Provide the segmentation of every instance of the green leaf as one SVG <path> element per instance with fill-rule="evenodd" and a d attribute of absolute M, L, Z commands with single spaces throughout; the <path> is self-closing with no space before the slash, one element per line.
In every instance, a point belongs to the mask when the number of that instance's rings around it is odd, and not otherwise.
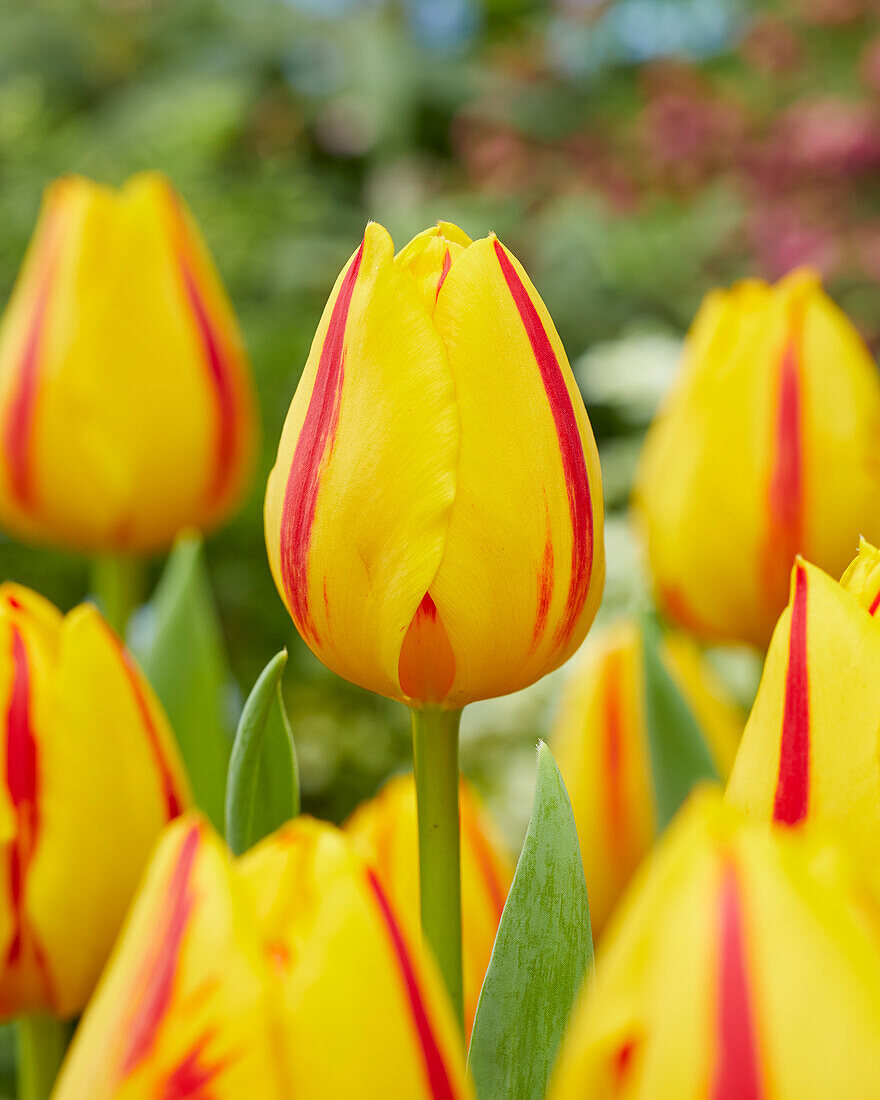
<path fill-rule="evenodd" d="M 177 541 L 150 602 L 132 631 L 131 646 L 164 707 L 175 732 L 198 806 L 207 814 L 216 828 L 222 832 L 225 784 L 235 719 L 229 714 L 232 685 L 218 613 L 215 606 L 206 567 L 202 539 L 187 534 Z"/>
<path fill-rule="evenodd" d="M 660 830 L 668 824 L 695 784 L 703 780 L 719 780 L 718 773 L 700 728 L 686 701 L 665 666 L 661 654 L 662 631 L 653 616 L 644 616 L 642 624 L 644 659 L 645 701 L 649 746 Z"/>
<path fill-rule="evenodd" d="M 544 743 L 539 743 L 536 787 L 530 823 L 497 934 L 477 1008 L 468 1061 L 481 1100 L 542 1100 L 567 1019 L 583 982 L 593 969 L 593 953 L 588 899 L 575 822 L 565 786 L 551 752 Z"/>
<path fill-rule="evenodd" d="M 294 744 L 281 693 L 281 679 L 287 660 L 287 650 L 282 650 L 269 663 L 259 677 L 244 706 L 230 759 L 226 792 L 226 839 L 233 852 L 240 855 L 265 836 L 299 813 L 299 793 L 298 772 Z"/>

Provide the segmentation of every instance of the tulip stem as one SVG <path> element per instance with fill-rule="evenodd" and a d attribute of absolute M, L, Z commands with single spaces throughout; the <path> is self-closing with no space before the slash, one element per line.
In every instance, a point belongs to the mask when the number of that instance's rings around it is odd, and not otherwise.
<path fill-rule="evenodd" d="M 18 1100 L 48 1100 L 66 1051 L 70 1029 L 66 1023 L 47 1014 L 20 1015 L 17 1022 L 19 1055 L 18 1070 Z"/>
<path fill-rule="evenodd" d="M 458 759 L 460 710 L 412 709 L 414 761 L 417 794 L 422 931 L 436 957 L 458 1021 L 463 1032 L 463 995 L 459 799 L 459 764 Z"/>
<path fill-rule="evenodd" d="M 144 561 L 139 557 L 120 555 L 101 556 L 93 561 L 92 588 L 106 619 L 124 641 L 129 618 L 143 600 L 145 588 Z"/>

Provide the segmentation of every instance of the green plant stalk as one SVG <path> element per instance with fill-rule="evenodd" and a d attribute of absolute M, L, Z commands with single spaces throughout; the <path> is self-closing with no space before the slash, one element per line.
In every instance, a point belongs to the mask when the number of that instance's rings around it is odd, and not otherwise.
<path fill-rule="evenodd" d="M 142 601 L 145 594 L 145 563 L 142 558 L 125 555 L 107 555 L 94 559 L 92 571 L 92 588 L 100 603 L 101 609 L 106 619 L 123 640 L 130 617 Z"/>
<path fill-rule="evenodd" d="M 24 1014 L 17 1019 L 19 1061 L 18 1066 L 18 1100 L 46 1100 L 50 1095 L 66 1051 L 70 1029 L 65 1022 L 46 1014 Z"/>
<path fill-rule="evenodd" d="M 464 1030 L 463 995 L 458 752 L 461 710 L 411 709 L 418 817 L 421 922 L 423 933 L 437 960 L 460 1027 Z"/>

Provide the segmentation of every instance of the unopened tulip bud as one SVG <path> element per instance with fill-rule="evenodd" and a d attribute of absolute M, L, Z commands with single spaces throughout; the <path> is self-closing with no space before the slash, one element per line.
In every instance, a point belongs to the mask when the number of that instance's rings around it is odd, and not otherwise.
<path fill-rule="evenodd" d="M 635 502 L 646 535 L 648 556 L 659 603 L 668 616 L 704 637 L 745 641 L 764 648 L 785 602 L 790 569 L 798 552 L 837 577 L 846 565 L 860 532 L 880 536 L 880 384 L 875 363 L 849 319 L 827 298 L 814 274 L 799 270 L 772 287 L 753 280 L 708 295 L 688 336 L 680 376 L 666 404 L 648 433 L 636 481 Z"/>
<path fill-rule="evenodd" d="M 392 240 L 380 225 L 370 224 L 362 244 L 337 280 L 288 415 L 267 492 L 265 513 L 268 553 L 276 584 L 303 638 L 328 667 L 355 683 L 418 707 L 432 704 L 450 708 L 523 688 L 563 662 L 582 642 L 599 602 L 604 575 L 601 487 L 597 451 L 581 397 L 548 312 L 518 261 L 493 235 L 473 242 L 456 227 L 443 224 L 418 236 L 395 257 Z"/>
<path fill-rule="evenodd" d="M 636 867 L 651 849 L 662 827 L 658 814 L 656 759 L 660 746 L 652 743 L 652 725 L 670 719 L 651 711 L 652 703 L 647 690 L 643 631 L 636 621 L 624 620 L 606 629 L 592 641 L 571 672 L 551 740 L 569 794 L 578 829 L 594 935 L 598 937 Z M 694 642 L 682 634 L 663 634 L 659 654 L 674 689 L 679 692 L 720 778 L 727 778 L 736 750 L 744 719 Z"/>
<path fill-rule="evenodd" d="M 119 192 L 78 177 L 63 177 L 48 189 L 35 233 L 0 327 L 0 524 L 15 535 L 97 551 L 133 552 L 167 548 L 183 527 L 208 528 L 227 516 L 244 489 L 252 456 L 254 427 L 249 370 L 237 322 L 194 221 L 165 178 L 148 172 L 130 179 Z"/>
<path fill-rule="evenodd" d="M 877 738 L 880 721 L 880 620 L 871 616 L 855 595 L 813 566 L 799 559 L 792 573 L 790 602 L 780 619 L 770 645 L 759 689 L 731 775 L 726 798 L 754 817 L 790 826 L 820 824 L 847 841 L 873 863 L 880 853 L 880 761 Z M 869 556 L 866 551 L 848 575 L 850 583 L 856 585 Z"/>
<path fill-rule="evenodd" d="M 832 1097 L 868 1100 L 880 1094 L 880 929 L 875 902 L 841 850 L 743 818 L 713 794 L 698 796 L 671 828 L 630 894 L 598 954 L 595 986 L 587 989 L 574 1013 L 547 1100 L 655 1100 L 660 1097 L 683 1100 L 797 1100 Z"/>
<path fill-rule="evenodd" d="M 50 603 L 20 585 L 0 585 L 0 707 L 4 744 L 4 783 L 0 788 L 0 1009 L 3 1017 L 30 1011 L 69 1017 L 83 1008 L 104 965 L 142 871 L 160 830 L 189 802 L 188 787 L 168 723 L 150 686 L 93 605 L 84 604 L 63 618 Z"/>
<path fill-rule="evenodd" d="M 477 1003 L 512 877 L 512 867 L 494 828 L 470 785 L 463 779 L 460 789 L 462 918 L 465 1014 L 466 1033 L 470 1034 Z M 344 826 L 356 848 L 373 866 L 384 888 L 407 927 L 418 935 L 419 917 L 419 868 L 415 785 L 412 776 L 393 778 L 375 798 L 359 807 Z"/>

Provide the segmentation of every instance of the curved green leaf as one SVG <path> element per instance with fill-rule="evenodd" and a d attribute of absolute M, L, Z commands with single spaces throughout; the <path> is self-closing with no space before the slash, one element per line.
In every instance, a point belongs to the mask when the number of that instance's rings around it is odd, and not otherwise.
<path fill-rule="evenodd" d="M 233 852 L 238 856 L 299 812 L 299 783 L 294 744 L 281 693 L 281 679 L 287 660 L 287 650 L 282 650 L 269 663 L 260 675 L 244 706 L 230 759 L 226 791 L 226 839 Z"/>
<path fill-rule="evenodd" d="M 469 1052 L 469 1065 L 481 1100 L 542 1100 L 568 1016 L 584 979 L 593 972 L 593 953 L 588 900 L 575 822 L 564 783 L 551 752 L 544 743 L 539 743 L 536 787 L 530 823 L 501 921 L 479 1000 Z"/>

